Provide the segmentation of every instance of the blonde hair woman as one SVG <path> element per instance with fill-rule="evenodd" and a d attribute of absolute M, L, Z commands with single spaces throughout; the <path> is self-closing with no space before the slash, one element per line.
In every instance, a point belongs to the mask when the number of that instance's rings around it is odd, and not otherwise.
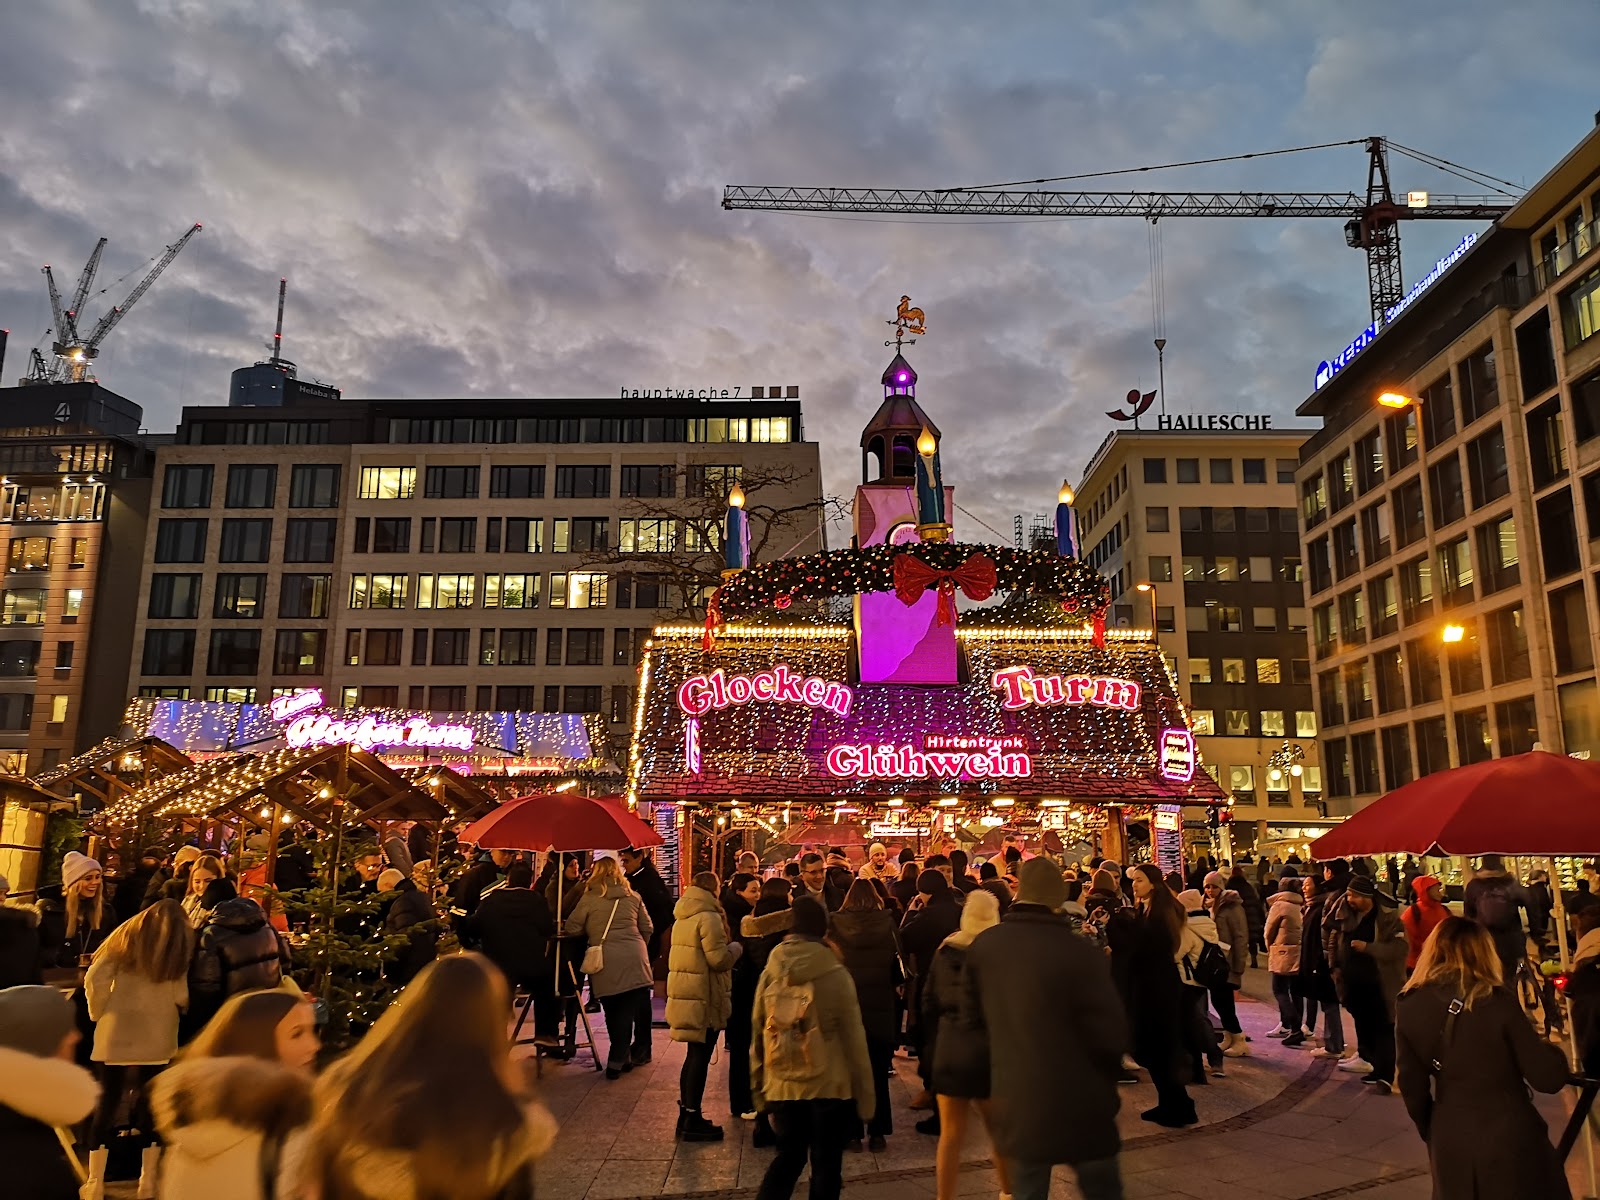
<path fill-rule="evenodd" d="M 1500 960 L 1489 933 L 1473 921 L 1449 916 L 1433 930 L 1397 1003 L 1396 1032 L 1399 1089 L 1411 1117 L 1428 1148 L 1436 1199 L 1491 1195 L 1500 1200 L 1559 1200 L 1571 1197 L 1562 1164 L 1550 1142 L 1546 1122 L 1529 1098 L 1528 1087 L 1547 1093 L 1559 1092 L 1570 1076 L 1561 1050 L 1540 1040 L 1513 994 L 1502 985 Z"/>
<path fill-rule="evenodd" d="M 179 1014 L 188 1004 L 187 974 L 193 947 L 193 934 L 178 903 L 165 899 L 146 909 L 115 930 L 95 954 L 84 981 L 89 1018 L 96 1023 L 91 1059 L 103 1065 L 103 1091 L 90 1136 L 90 1147 L 103 1145 L 129 1082 L 142 1099 L 144 1084 L 177 1054 Z"/>
<path fill-rule="evenodd" d="M 652 990 L 654 983 L 647 944 L 654 927 L 641 899 L 633 892 L 618 862 L 610 857 L 596 859 L 581 899 L 563 925 L 564 933 L 587 937 L 591 996 L 599 1001 L 604 1011 L 609 1043 L 606 1071 L 607 1079 L 616 1080 L 622 1073 L 651 1060 Z M 592 960 L 598 951 L 603 963 L 596 968 Z"/>
<path fill-rule="evenodd" d="M 532 1200 L 532 1167 L 554 1141 L 555 1123 L 546 1110 L 529 1099 L 521 1071 L 512 1061 L 508 1030 L 509 992 L 502 973 L 480 954 L 462 954 L 441 959 L 425 967 L 354 1050 L 328 1070 L 316 1087 L 305 1177 L 308 1193 L 318 1200 Z"/>
<path fill-rule="evenodd" d="M 217 880 L 226 878 L 226 869 L 221 860 L 212 855 L 204 855 L 196 861 L 191 869 L 186 892 L 182 900 L 183 910 L 193 928 L 200 929 L 206 922 L 209 910 L 205 906 L 203 897 L 208 887 Z"/>
<path fill-rule="evenodd" d="M 77 851 L 69 851 L 62 860 L 60 896 L 44 896 L 40 902 L 40 931 L 41 965 L 44 969 L 79 970 L 87 967 L 93 955 L 114 926 L 115 918 L 110 906 L 106 904 L 101 863 Z"/>

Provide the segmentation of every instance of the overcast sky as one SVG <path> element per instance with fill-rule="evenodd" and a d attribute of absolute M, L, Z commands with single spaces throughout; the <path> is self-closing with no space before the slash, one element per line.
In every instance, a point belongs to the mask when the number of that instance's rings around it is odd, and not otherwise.
<path fill-rule="evenodd" d="M 40 264 L 52 262 L 68 288 L 99 235 L 110 237 L 102 283 L 136 272 L 85 308 L 94 316 L 134 284 L 139 267 L 197 219 L 206 227 L 103 347 L 100 380 L 144 406 L 150 429 L 171 429 L 181 404 L 225 403 L 229 371 L 260 357 L 270 337 L 278 277 L 291 280 L 284 353 L 352 397 L 612 396 L 625 387 L 798 384 L 833 492 L 857 482 L 859 429 L 878 403 L 887 320 L 903 292 L 927 312 L 929 335 L 910 352 L 959 502 L 1010 538 L 1012 513 L 1047 511 L 1063 476 L 1075 477 L 1112 424 L 1102 415 L 1132 387 L 1155 388 L 1149 229 L 1138 219 L 941 224 L 722 211 L 724 183 L 935 186 L 1011 181 L 1382 135 L 1511 180 L 1531 184 L 1589 130 L 1599 102 L 1590 43 L 1593 7 L 1582 0 L 1143 0 L 1118 6 L 1069 0 L 779 4 L 701 0 L 561 3 L 383 0 L 351 5 L 234 0 L 54 0 L 8 7 L 0 53 L 0 325 L 11 328 L 8 384 L 50 322 Z M 1317 365 L 1367 322 L 1364 256 L 1344 247 L 1340 221 L 1174 220 L 1162 224 L 1169 409 L 1269 411 L 1287 424 Z M 1121 187 L 1361 190 L 1366 157 L 1356 147 L 1130 178 Z M 1406 281 L 1416 279 L 1467 230 L 1451 223 L 1415 223 L 1404 230 Z M 1431 169 L 1397 160 L 1396 188 L 1477 191 Z M 964 538 L 991 536 L 961 517 Z"/>

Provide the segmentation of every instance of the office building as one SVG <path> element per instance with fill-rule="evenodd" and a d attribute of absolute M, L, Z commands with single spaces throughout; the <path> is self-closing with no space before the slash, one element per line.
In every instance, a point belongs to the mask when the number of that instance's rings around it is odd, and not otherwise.
<path fill-rule="evenodd" d="M 1083 556 L 1111 581 L 1111 625 L 1149 628 L 1152 620 L 1196 732 L 1204 763 L 1233 799 L 1231 842 L 1235 851 L 1300 839 L 1325 827 L 1306 634 L 1307 614 L 1295 509 L 1295 469 L 1307 429 L 1116 431 L 1104 440 L 1088 466 L 1076 499 Z M 1280 756 L 1286 747 L 1302 756 L 1292 763 Z"/>
<path fill-rule="evenodd" d="M 530 710 L 603 713 L 625 735 L 645 640 L 657 620 L 691 611 L 720 577 L 720 523 L 734 482 L 747 490 L 757 557 L 822 549 L 818 445 L 804 440 L 798 390 L 773 387 L 744 400 L 332 400 L 290 392 L 279 404 L 185 408 L 175 442 L 162 448 L 132 656 L 135 692 L 141 696 L 252 702 L 314 686 L 334 705 L 440 712 Z M 782 513 L 766 533 L 767 513 Z"/>
<path fill-rule="evenodd" d="M 0 410 L 0 529 L 4 529 L 5 579 L 0 611 L 0 772 L 20 775 L 45 770 L 117 730 L 126 699 L 133 616 L 126 600 L 138 590 L 151 486 L 152 451 L 140 435 L 141 407 L 95 383 L 6 388 Z"/>
<path fill-rule="evenodd" d="M 1434 281 L 1374 336 L 1366 335 L 1315 373 L 1319 385 L 1298 411 L 1323 423 L 1306 445 L 1298 475 L 1312 619 L 1313 663 L 1330 803 L 1346 813 L 1423 774 L 1543 747 L 1563 753 L 1600 753 L 1600 705 L 1595 668 L 1596 573 L 1600 565 L 1600 316 L 1600 136 L 1597 129 L 1494 225 L 1456 250 Z"/>

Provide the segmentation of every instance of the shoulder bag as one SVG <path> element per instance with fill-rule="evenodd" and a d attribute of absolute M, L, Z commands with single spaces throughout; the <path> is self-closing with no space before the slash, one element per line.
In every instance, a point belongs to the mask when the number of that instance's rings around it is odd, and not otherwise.
<path fill-rule="evenodd" d="M 1448 1008 L 1441 1041 L 1435 1054 L 1431 1059 L 1429 1065 L 1429 1074 L 1433 1082 L 1434 1100 L 1438 1100 L 1444 1058 L 1452 1044 L 1456 1021 L 1465 1006 L 1463 998 L 1459 996 L 1451 1000 Z"/>
<path fill-rule="evenodd" d="M 588 946 L 579 969 L 586 975 L 592 975 L 604 970 L 604 951 L 603 944 L 608 934 L 621 900 L 617 900 L 614 904 L 601 939 Z"/>

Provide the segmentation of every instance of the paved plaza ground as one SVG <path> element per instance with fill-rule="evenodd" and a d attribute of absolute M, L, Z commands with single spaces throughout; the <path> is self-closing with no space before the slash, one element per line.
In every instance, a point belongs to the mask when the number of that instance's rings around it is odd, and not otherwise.
<path fill-rule="evenodd" d="M 1146 1082 L 1122 1088 L 1123 1175 L 1129 1200 L 1163 1197 L 1173 1200 L 1324 1200 L 1355 1195 L 1367 1200 L 1427 1200 L 1431 1193 L 1424 1149 L 1397 1096 L 1377 1097 L 1353 1076 L 1265 1036 L 1277 1023 L 1265 972 L 1251 971 L 1238 1010 L 1252 1041 L 1252 1057 L 1227 1060 L 1227 1078 L 1193 1090 L 1202 1122 L 1189 1130 L 1170 1131 L 1141 1122 L 1137 1113 L 1155 1104 L 1154 1090 Z M 751 1124 L 728 1117 L 725 1050 L 719 1049 L 704 1111 L 728 1133 L 723 1144 L 679 1145 L 673 1139 L 681 1050 L 658 1028 L 653 1063 L 612 1083 L 591 1068 L 585 1053 L 569 1064 L 546 1067 L 541 1084 L 545 1100 L 562 1124 L 562 1133 L 539 1173 L 540 1200 L 622 1200 L 634 1197 L 665 1197 L 671 1200 L 741 1200 L 754 1194 L 772 1153 L 750 1146 Z M 934 1139 L 916 1133 L 910 1102 L 917 1088 L 914 1062 L 896 1057 L 894 1132 L 884 1153 L 846 1154 L 845 1195 L 851 1200 L 927 1200 L 934 1191 Z M 994 1197 L 999 1193 L 981 1132 L 970 1135 L 961 1190 L 965 1197 Z M 1066 1168 L 1057 1168 L 1052 1198 L 1077 1197 Z M 1560 1099 L 1548 1105 L 1550 1120 L 1559 1130 L 1565 1115 Z M 1574 1196 L 1587 1194 L 1574 1170 Z M 1582 1163 L 1582 1147 L 1573 1154 L 1573 1167 Z"/>

